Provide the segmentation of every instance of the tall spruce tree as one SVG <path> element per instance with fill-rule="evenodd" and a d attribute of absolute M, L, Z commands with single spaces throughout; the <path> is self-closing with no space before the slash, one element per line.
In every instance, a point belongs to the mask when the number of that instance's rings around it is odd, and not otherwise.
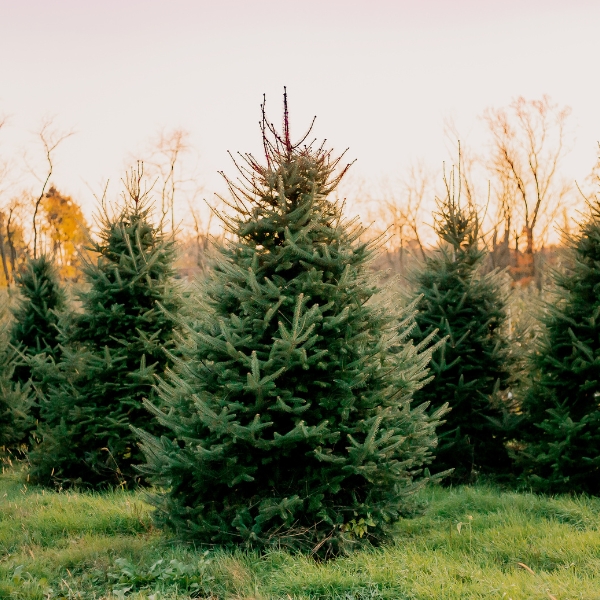
<path fill-rule="evenodd" d="M 446 481 L 452 483 L 471 482 L 478 473 L 503 474 L 509 472 L 511 463 L 505 445 L 508 432 L 515 424 L 504 403 L 510 378 L 511 353 L 503 329 L 507 316 L 508 291 L 502 275 L 497 272 L 482 274 L 481 269 L 486 252 L 479 242 L 479 221 L 475 206 L 460 206 L 460 170 L 456 179 L 454 169 L 448 180 L 445 175 L 446 196 L 439 200 L 435 227 L 441 241 L 435 253 L 426 258 L 424 266 L 416 275 L 418 302 L 417 327 L 414 337 L 416 343 L 432 335 L 446 342 L 434 352 L 431 364 L 433 380 L 415 394 L 415 402 L 428 402 L 433 409 L 448 404 L 451 410 L 438 430 L 439 443 L 434 464 L 435 469 L 455 469 Z"/>
<path fill-rule="evenodd" d="M 80 294 L 82 309 L 62 331 L 63 352 L 59 361 L 46 360 L 37 362 L 35 374 L 42 381 L 41 422 L 35 434 L 39 444 L 30 453 L 32 478 L 39 483 L 100 488 L 112 485 L 132 485 L 139 477 L 133 467 L 142 457 L 130 428 L 131 423 L 157 433 L 157 423 L 141 403 L 145 397 L 153 398 L 154 374 L 163 372 L 168 363 L 167 352 L 172 345 L 174 325 L 170 312 L 177 312 L 180 303 L 172 281 L 174 249 L 173 240 L 166 238 L 152 221 L 150 196 L 143 189 L 143 170 L 140 166 L 127 179 L 123 205 L 113 217 L 103 205 L 100 240 L 90 248 L 98 258 L 85 264 L 84 273 L 89 289 Z"/>
<path fill-rule="evenodd" d="M 33 419 L 31 415 L 31 409 L 33 402 L 33 395 L 30 382 L 23 383 L 15 382 L 14 370 L 21 361 L 18 351 L 10 344 L 10 328 L 6 314 L 0 314 L 0 452 L 16 450 L 25 442 L 33 424 Z"/>
<path fill-rule="evenodd" d="M 43 255 L 38 258 L 29 260 L 24 271 L 18 276 L 17 281 L 22 298 L 14 313 L 14 319 L 10 339 L 11 344 L 20 351 L 23 359 L 15 366 L 13 378 L 24 385 L 33 373 L 27 359 L 42 353 L 46 354 L 57 360 L 59 351 L 58 313 L 65 309 L 65 293 L 61 286 L 55 266 L 49 257 Z"/>
<path fill-rule="evenodd" d="M 159 522 L 172 528 L 181 537 L 208 544 L 305 549 L 324 555 L 344 553 L 354 542 L 384 540 L 407 504 L 409 495 L 429 479 L 422 474 L 436 442 L 435 428 L 445 407 L 428 416 L 425 405 L 413 406 L 412 395 L 426 380 L 429 339 L 416 347 L 408 340 L 413 321 L 407 313 L 401 333 L 397 335 L 394 307 L 376 304 L 379 291 L 368 266 L 375 247 L 359 240 L 364 230 L 354 221 L 343 220 L 341 203 L 331 195 L 346 169 L 337 170 L 340 160 L 322 146 L 291 144 L 286 99 L 284 94 L 284 123 L 282 135 L 264 117 L 262 127 L 266 166 L 244 154 L 238 183 L 230 182 L 232 215 L 223 218 L 232 239 L 223 248 L 204 292 L 210 314 L 190 333 L 175 362 L 175 371 L 158 385 L 163 407 L 147 404 L 171 435 L 159 438 L 139 430 L 147 462 L 140 470 L 167 490 L 154 498 Z M 396 355 L 389 349 L 400 345 Z"/>
<path fill-rule="evenodd" d="M 532 357 L 532 384 L 523 403 L 523 411 L 526 417 L 523 429 L 524 451 L 519 457 L 529 484 L 544 492 L 582 492 L 600 494 L 600 200 L 596 199 L 589 202 L 590 215 L 577 234 L 566 239 L 571 255 L 564 272 L 554 274 L 557 291 L 555 302 L 547 304 L 543 321 L 545 331 L 541 344 Z"/>

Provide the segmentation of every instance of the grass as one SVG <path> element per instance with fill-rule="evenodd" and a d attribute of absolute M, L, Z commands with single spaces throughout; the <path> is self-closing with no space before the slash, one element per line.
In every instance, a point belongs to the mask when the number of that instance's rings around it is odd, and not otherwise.
<path fill-rule="evenodd" d="M 400 522 L 395 545 L 357 552 L 351 556 L 322 564 L 305 557 L 276 552 L 263 556 L 251 553 L 200 550 L 178 545 L 152 526 L 151 511 L 140 493 L 116 492 L 101 494 L 57 493 L 27 486 L 26 472 L 10 468 L 0 476 L 0 599 L 24 599 L 95 598 L 167 600 L 176 598 L 317 600 L 418 599 L 571 599 L 600 600 L 600 499 L 581 497 L 542 497 L 529 494 L 505 493 L 487 485 L 454 489 L 431 488 L 423 491 L 418 498 L 424 510 L 420 516 Z"/>

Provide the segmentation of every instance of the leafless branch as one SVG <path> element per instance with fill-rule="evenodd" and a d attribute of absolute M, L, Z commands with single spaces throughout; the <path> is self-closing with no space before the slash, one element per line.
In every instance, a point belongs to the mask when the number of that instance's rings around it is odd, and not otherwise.
<path fill-rule="evenodd" d="M 159 226 L 162 232 L 170 217 L 172 233 L 176 231 L 175 210 L 177 199 L 182 195 L 187 198 L 188 205 L 191 197 L 197 194 L 196 174 L 193 169 L 189 169 L 188 160 L 186 160 L 193 151 L 189 141 L 189 133 L 181 128 L 171 130 L 161 130 L 154 139 L 151 139 L 147 147 L 135 160 L 143 160 L 148 175 L 157 178 L 157 190 L 160 194 L 160 222 Z M 190 193 L 190 187 L 194 189 Z"/>
<path fill-rule="evenodd" d="M 38 179 L 42 182 L 42 186 L 39 195 L 35 200 L 32 222 L 33 228 L 33 257 L 37 259 L 37 242 L 38 238 L 37 217 L 39 207 L 43 199 L 49 182 L 54 170 L 54 154 L 59 145 L 65 140 L 76 133 L 71 130 L 66 132 L 58 130 L 54 127 L 54 121 L 50 118 L 46 118 L 43 122 L 37 134 L 40 140 L 42 145 L 47 166 L 45 177 Z"/>

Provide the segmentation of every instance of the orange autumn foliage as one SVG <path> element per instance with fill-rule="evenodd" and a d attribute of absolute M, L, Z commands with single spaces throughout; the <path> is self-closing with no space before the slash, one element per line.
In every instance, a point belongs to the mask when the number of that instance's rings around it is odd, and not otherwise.
<path fill-rule="evenodd" d="M 80 253 L 85 251 L 84 247 L 88 240 L 88 226 L 80 207 L 71 197 L 62 195 L 53 185 L 44 197 L 42 204 L 44 219 L 42 230 L 50 247 L 49 249 L 56 262 L 61 279 L 77 280 L 79 276 L 80 258 Z"/>

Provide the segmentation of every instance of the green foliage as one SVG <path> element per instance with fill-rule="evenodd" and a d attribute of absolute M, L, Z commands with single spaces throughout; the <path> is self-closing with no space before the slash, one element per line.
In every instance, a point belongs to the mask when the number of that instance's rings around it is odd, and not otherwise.
<path fill-rule="evenodd" d="M 41 402 L 41 422 L 35 434 L 39 444 L 31 451 L 32 476 L 35 481 L 45 484 L 90 486 L 96 488 L 112 485 L 129 485 L 138 477 L 133 465 L 141 461 L 142 457 L 129 424 L 137 425 L 155 433 L 159 431 L 157 424 L 141 403 L 144 398 L 153 396 L 154 374 L 163 372 L 168 363 L 167 353 L 172 344 L 174 323 L 167 311 L 177 311 L 179 304 L 172 278 L 173 245 L 151 221 L 151 205 L 142 189 L 143 173 L 139 170 L 127 180 L 128 197 L 116 215 L 110 216 L 105 208 L 99 241 L 91 248 L 98 258 L 86 264 L 84 272 L 89 288 L 80 294 L 82 309 L 62 331 L 64 351 L 58 363 L 50 359 L 37 361 L 35 375 L 43 384 L 44 393 Z"/>
<path fill-rule="evenodd" d="M 113 583 L 112 590 L 115 595 L 141 590 L 150 591 L 174 587 L 180 592 L 195 596 L 210 594 L 210 586 L 215 577 L 205 574 L 212 559 L 207 558 L 208 552 L 207 550 L 202 557 L 191 564 L 175 559 L 168 561 L 161 559 L 157 560 L 147 568 L 134 564 L 126 558 L 119 558 L 115 560 L 116 569 L 108 572 L 108 577 Z"/>
<path fill-rule="evenodd" d="M 15 382 L 15 370 L 21 362 L 21 358 L 15 348 L 9 344 L 10 336 L 10 327 L 5 315 L 0 314 L 0 451 L 16 449 L 27 440 L 28 435 L 33 425 L 33 418 L 30 413 L 33 402 L 33 393 L 30 382 L 23 383 Z"/>
<path fill-rule="evenodd" d="M 22 298 L 14 313 L 14 323 L 12 328 L 10 343 L 28 358 L 44 353 L 57 359 L 59 352 L 59 332 L 57 327 L 59 318 L 58 313 L 65 308 L 65 293 L 60 284 L 57 272 L 53 262 L 47 255 L 43 255 L 38 258 L 29 260 L 23 272 L 18 276 L 17 281 Z M 30 364 L 25 360 L 15 367 L 14 380 L 24 384 L 31 378 L 32 373 Z"/>
<path fill-rule="evenodd" d="M 428 417 L 425 406 L 412 407 L 412 393 L 424 383 L 429 358 L 428 339 L 416 348 L 408 339 L 413 323 L 408 312 L 399 336 L 396 331 L 397 314 L 390 305 L 377 304 L 378 289 L 368 266 L 374 250 L 371 244 L 359 241 L 364 229 L 342 219 L 342 205 L 330 197 L 343 173 L 335 175 L 339 159 L 333 159 L 329 150 L 290 144 L 286 112 L 285 131 L 281 136 L 272 128 L 263 127 L 266 167 L 247 154 L 240 172 L 247 185 L 231 183 L 233 215 L 224 219 L 233 238 L 221 251 L 204 294 L 210 313 L 190 331 L 173 374 L 159 384 L 162 407 L 147 403 L 171 436 L 159 438 L 140 431 L 147 462 L 140 470 L 168 491 L 154 498 L 158 521 L 171 527 L 180 536 L 200 543 L 262 548 L 281 547 L 310 550 L 321 555 L 341 553 L 365 540 L 381 541 L 390 535 L 391 527 L 406 507 L 407 497 L 428 480 L 422 473 L 436 441 L 435 429 L 444 407 Z"/>
<path fill-rule="evenodd" d="M 395 529 L 395 543 L 376 549 L 366 549 L 332 562 L 317 562 L 312 557 L 275 551 L 262 556 L 252 552 L 213 550 L 208 554 L 188 544 L 179 544 L 151 526 L 151 507 L 143 502 L 144 492 L 59 493 L 28 486 L 25 472 L 10 470 L 0 476 L 0 598 L 31 600 L 125 598 L 173 600 L 194 597 L 215 599 L 346 600 L 417 598 L 422 599 L 475 600 L 508 597 L 518 600 L 537 598 L 597 598 L 600 573 L 600 499 L 585 497 L 542 497 L 531 494 L 503 493 L 497 489 L 483 486 L 447 489 L 425 488 L 416 493 L 416 500 L 423 509 L 417 518 L 402 519 Z M 457 530 L 458 522 L 472 522 L 471 541 L 468 529 Z M 532 573 L 518 563 L 528 566 Z"/>
<path fill-rule="evenodd" d="M 526 446 L 520 460 L 530 484 L 541 490 L 555 492 L 567 491 L 600 494 L 600 202 L 590 203 L 590 217 L 577 234 L 567 240 L 571 253 L 570 262 L 563 273 L 555 273 L 557 293 L 553 303 L 547 305 L 543 319 L 545 334 L 532 357 L 533 382 L 522 406 L 527 419 L 523 431 L 523 441 Z"/>
<path fill-rule="evenodd" d="M 445 339 L 445 343 L 436 350 L 431 361 L 433 380 L 415 394 L 415 402 L 429 402 L 434 410 L 447 403 L 451 409 L 444 424 L 438 429 L 439 445 L 434 466 L 438 469 L 454 469 L 447 482 L 469 482 L 479 473 L 506 474 L 512 466 L 504 444 L 517 419 L 507 411 L 506 395 L 511 375 L 510 369 L 512 358 L 504 329 L 507 316 L 508 291 L 502 275 L 496 272 L 482 274 L 480 268 L 486 252 L 479 245 L 479 225 L 475 207 L 460 207 L 460 196 L 454 193 L 454 181 L 447 183 L 447 195 L 438 202 L 436 229 L 441 241 L 436 254 L 427 258 L 424 267 L 416 275 L 416 291 L 419 296 L 415 341 L 419 342 L 434 334 L 437 341 Z"/>

